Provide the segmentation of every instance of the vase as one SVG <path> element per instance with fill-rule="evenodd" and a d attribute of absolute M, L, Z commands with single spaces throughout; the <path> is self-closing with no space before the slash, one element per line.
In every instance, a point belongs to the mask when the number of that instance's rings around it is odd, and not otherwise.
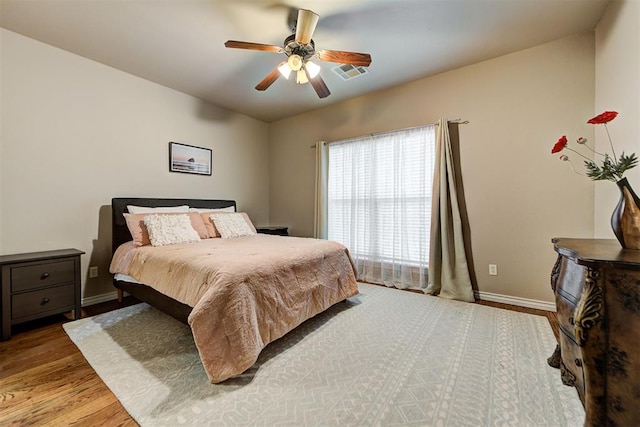
<path fill-rule="evenodd" d="M 620 198 L 615 208 L 611 217 L 611 225 L 614 233 L 623 248 L 640 250 L 640 199 L 635 193 L 625 177 L 616 183 L 620 191 Z"/>

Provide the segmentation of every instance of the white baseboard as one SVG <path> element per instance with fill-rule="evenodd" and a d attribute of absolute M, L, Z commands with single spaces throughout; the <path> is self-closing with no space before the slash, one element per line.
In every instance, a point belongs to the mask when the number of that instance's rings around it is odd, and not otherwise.
<path fill-rule="evenodd" d="M 118 292 L 114 291 L 109 293 L 83 298 L 81 302 L 82 307 L 88 306 L 117 299 L 117 293 Z"/>
<path fill-rule="evenodd" d="M 479 291 L 474 292 L 476 298 L 481 300 L 502 303 L 523 307 L 547 311 L 556 312 L 556 308 L 555 303 L 530 299 L 523 298 L 492 293 Z"/>

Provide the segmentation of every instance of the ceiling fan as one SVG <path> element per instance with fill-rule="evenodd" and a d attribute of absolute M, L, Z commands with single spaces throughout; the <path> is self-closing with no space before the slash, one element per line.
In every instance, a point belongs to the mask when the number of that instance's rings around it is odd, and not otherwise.
<path fill-rule="evenodd" d="M 310 10 L 300 9 L 292 34 L 284 40 L 283 47 L 257 43 L 229 40 L 225 43 L 225 47 L 263 51 L 275 53 L 285 53 L 288 58 L 272 70 L 254 89 L 263 91 L 270 87 L 281 75 L 287 79 L 291 72 L 295 72 L 296 80 L 298 84 L 310 83 L 319 97 L 324 98 L 330 95 L 330 91 L 319 74 L 320 66 L 311 61 L 312 57 L 324 61 L 368 67 L 371 62 L 371 55 L 363 53 L 329 50 L 315 50 L 315 43 L 312 38 L 319 16 Z"/>

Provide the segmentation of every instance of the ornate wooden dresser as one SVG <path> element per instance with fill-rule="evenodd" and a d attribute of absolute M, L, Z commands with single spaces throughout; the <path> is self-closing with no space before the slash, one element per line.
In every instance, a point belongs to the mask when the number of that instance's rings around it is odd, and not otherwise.
<path fill-rule="evenodd" d="M 586 412 L 585 426 L 640 426 L 640 250 L 623 250 L 616 240 L 553 238 L 554 248 L 558 255 L 551 277 L 551 285 L 554 290 L 560 334 L 558 347 L 548 361 L 550 365 L 560 369 L 563 383 L 576 388 Z"/>

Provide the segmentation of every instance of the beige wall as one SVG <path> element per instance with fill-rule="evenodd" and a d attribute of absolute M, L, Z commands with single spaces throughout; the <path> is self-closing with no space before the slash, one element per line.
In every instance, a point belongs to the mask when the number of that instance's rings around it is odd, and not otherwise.
<path fill-rule="evenodd" d="M 594 86 L 594 34 L 577 35 L 342 103 L 272 123 L 269 129 L 270 155 L 270 218 L 273 223 L 289 225 L 294 235 L 309 236 L 313 234 L 314 151 L 308 147 L 318 140 L 334 140 L 362 134 L 436 122 L 440 117 L 459 118 L 470 122 L 460 126 L 461 163 L 471 230 L 472 247 L 479 292 L 552 303 L 553 297 L 549 285 L 549 276 L 555 257 L 550 240 L 554 236 L 591 237 L 593 230 L 593 184 L 588 180 L 572 174 L 565 164 L 550 155 L 551 146 L 562 134 L 593 137 L 593 128 L 585 122 L 593 114 Z M 488 276 L 489 263 L 498 265 L 499 276 Z"/>
<path fill-rule="evenodd" d="M 614 110 L 620 113 L 616 119 L 607 125 L 618 156 L 623 151 L 640 155 L 640 2 L 636 0 L 619 1 L 615 0 L 610 2 L 596 30 L 596 79 L 595 112 L 599 113 L 606 110 Z M 595 198 L 595 237 L 614 238 L 610 227 L 610 216 L 620 196 L 617 186 L 613 182 L 606 181 L 596 183 Z M 611 152 L 604 128 L 599 125 L 596 130 L 597 146 L 601 152 Z M 636 167 L 625 174 L 636 194 L 640 194 L 640 167 Z"/>
<path fill-rule="evenodd" d="M 1 69 L 0 208 L 0 254 L 74 247 L 87 252 L 82 258 L 84 298 L 112 292 L 111 276 L 107 275 L 111 246 L 110 199 L 117 196 L 223 198 L 236 199 L 240 209 L 248 212 L 256 224 L 269 223 L 268 150 L 268 124 L 221 109 L 186 95 L 6 30 L 1 29 Z M 213 149 L 213 175 L 209 177 L 168 172 L 168 141 L 175 141 Z M 85 279 L 88 265 L 97 265 L 102 275 L 97 279 Z"/>
<path fill-rule="evenodd" d="M 472 234 L 471 238 L 478 285 L 481 293 L 552 302 L 547 278 L 554 258 L 549 241 L 552 236 L 589 237 L 612 237 L 607 220 L 618 196 L 612 183 L 596 183 L 575 175 L 549 154 L 550 147 L 560 135 L 594 137 L 594 127 L 585 124 L 585 119 L 604 109 L 617 109 L 621 114 L 610 128 L 617 148 L 638 152 L 639 100 L 639 2 L 612 1 L 596 32 L 595 45 L 593 34 L 581 34 L 266 125 L 262 122 L 218 108 L 197 99 L 7 31 L 0 29 L 2 86 L 0 145 L 0 254 L 76 246 L 88 253 L 83 258 L 83 277 L 89 265 L 98 265 L 104 274 L 108 266 L 110 246 L 109 201 L 114 196 L 194 197 L 235 198 L 258 224 L 288 224 L 293 235 L 310 236 L 313 231 L 313 187 L 314 151 L 308 147 L 318 140 L 329 140 L 435 122 L 439 117 L 460 118 L 471 122 L 461 126 L 461 162 Z M 168 173 L 167 142 L 172 140 L 214 149 L 214 169 L 212 178 Z M 103 274 L 99 280 L 83 280 L 85 298 L 112 291 L 109 276 Z M 637 190 L 640 167 L 627 175 Z M 487 264 L 498 264 L 499 276 L 488 276 Z M 595 134 L 602 146 L 604 134 Z"/>

